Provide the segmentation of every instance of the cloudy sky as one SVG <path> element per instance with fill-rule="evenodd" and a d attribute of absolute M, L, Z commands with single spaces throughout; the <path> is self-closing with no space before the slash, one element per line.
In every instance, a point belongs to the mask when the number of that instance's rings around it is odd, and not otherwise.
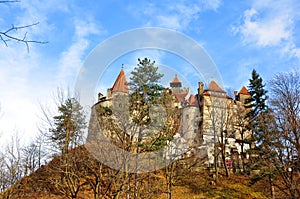
<path fill-rule="evenodd" d="M 8 29 L 13 25 L 17 26 L 28 25 L 39 22 L 39 24 L 25 30 L 19 30 L 11 34 L 21 37 L 27 32 L 27 38 L 39 41 L 48 41 L 46 45 L 30 44 L 28 54 L 26 46 L 20 42 L 7 41 L 7 46 L 0 40 L 0 139 L 4 140 L 15 132 L 19 132 L 25 140 L 31 137 L 37 132 L 37 126 L 40 122 L 39 118 L 41 114 L 40 105 L 50 104 L 57 87 L 73 89 L 79 72 L 84 62 L 93 49 L 100 44 L 115 35 L 133 29 L 147 27 L 159 27 L 177 31 L 198 42 L 212 59 L 217 67 L 223 80 L 223 86 L 232 90 L 239 90 L 243 85 L 247 85 L 252 69 L 256 69 L 266 82 L 277 72 L 288 71 L 299 66 L 300 54 L 300 0 L 266 0 L 258 1 L 200 0 L 190 1 L 186 0 L 170 1 L 122 1 L 48 0 L 22 0 L 17 3 L 0 3 L 0 32 Z M 182 79 L 188 79 L 191 84 L 200 81 L 201 76 L 195 74 L 187 62 L 175 56 L 160 50 L 138 50 L 116 59 L 107 70 L 105 77 L 99 79 L 98 90 L 102 91 L 113 83 L 123 63 L 128 74 L 135 64 L 138 57 L 149 57 L 171 71 L 168 75 L 173 76 L 178 73 Z"/>

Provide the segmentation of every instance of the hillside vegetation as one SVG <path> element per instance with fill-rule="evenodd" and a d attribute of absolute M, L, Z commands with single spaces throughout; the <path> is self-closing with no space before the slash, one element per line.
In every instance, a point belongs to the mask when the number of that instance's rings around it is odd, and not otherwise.
<path fill-rule="evenodd" d="M 41 199 L 48 198 L 58 199 L 67 198 L 72 198 L 72 193 L 77 192 L 75 198 L 126 198 L 126 191 L 124 187 L 125 183 L 122 180 L 125 174 L 108 168 L 103 165 L 90 156 L 84 147 L 81 146 L 69 152 L 70 157 L 76 161 L 71 163 L 73 168 L 68 168 L 64 165 L 66 156 L 60 156 L 56 157 L 47 165 L 43 166 L 33 173 L 23 178 L 9 189 L 0 194 L 0 198 L 8 198 L 12 199 L 17 198 L 37 198 Z M 229 178 L 221 175 L 218 184 L 214 184 L 212 173 L 205 170 L 197 165 L 191 166 L 191 162 L 195 163 L 193 159 L 185 159 L 174 163 L 174 170 L 172 182 L 171 198 L 246 198 L 267 198 L 267 191 L 262 184 L 253 186 L 249 185 L 250 176 L 231 174 Z M 155 172 L 143 174 L 139 174 L 139 198 L 157 198 L 162 199 L 168 197 L 167 184 L 168 178 L 166 169 L 162 169 Z M 127 174 L 131 182 L 125 184 L 130 186 L 128 193 L 131 199 L 133 194 L 133 185 L 134 174 Z M 97 196 L 94 195 L 95 191 L 94 187 L 98 179 L 99 185 Z M 70 179 L 65 177 L 67 171 Z"/>

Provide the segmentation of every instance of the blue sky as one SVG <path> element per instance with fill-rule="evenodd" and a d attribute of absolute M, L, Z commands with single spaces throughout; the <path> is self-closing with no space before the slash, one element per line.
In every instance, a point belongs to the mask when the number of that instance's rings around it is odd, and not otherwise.
<path fill-rule="evenodd" d="M 18 25 L 26 25 L 38 22 L 40 24 L 27 30 L 27 37 L 37 40 L 50 42 L 45 45 L 30 44 L 30 52 L 28 53 L 24 44 L 16 42 L 8 42 L 8 48 L 0 41 L 0 102 L 1 106 L 0 123 L 0 135 L 2 140 L 17 131 L 26 139 L 32 137 L 37 131 L 37 126 L 40 122 L 40 104 L 53 104 L 52 99 L 57 87 L 73 89 L 79 71 L 89 53 L 99 44 L 118 33 L 132 29 L 147 27 L 155 27 L 166 28 L 180 32 L 197 41 L 206 51 L 218 68 L 224 83 L 224 87 L 233 90 L 239 90 L 243 85 L 247 85 L 252 69 L 256 69 L 266 82 L 277 72 L 287 71 L 299 67 L 300 53 L 300 0 L 273 1 L 269 0 L 256 1 L 202 0 L 190 1 L 186 0 L 172 1 L 115 1 L 53 0 L 49 1 L 31 0 L 22 0 L 18 3 L 0 4 L 0 31 L 10 28 L 11 24 Z M 199 81 L 201 77 L 194 73 L 191 66 L 183 60 L 171 56 L 167 53 L 158 50 L 133 52 L 115 61 L 107 71 L 108 78 L 99 80 L 99 90 L 110 87 L 121 67 L 122 62 L 125 66 L 125 71 L 128 73 L 136 63 L 136 57 L 149 57 L 156 61 L 160 64 L 172 68 L 171 76 L 178 72 L 184 78 L 188 79 L 192 84 Z M 24 34 L 23 30 L 13 33 L 20 36 Z"/>

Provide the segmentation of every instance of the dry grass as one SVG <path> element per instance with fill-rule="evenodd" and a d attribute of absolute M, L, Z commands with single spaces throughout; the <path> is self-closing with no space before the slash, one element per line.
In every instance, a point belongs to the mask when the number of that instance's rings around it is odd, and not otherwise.
<path fill-rule="evenodd" d="M 172 188 L 172 199 L 185 199 L 218 198 L 239 199 L 237 198 L 246 199 L 266 199 L 268 195 L 268 190 L 263 181 L 253 186 L 249 186 L 250 176 L 238 175 L 231 174 L 230 178 L 220 175 L 218 185 L 211 185 L 213 180 L 208 171 L 204 170 L 194 170 L 187 170 L 182 167 L 176 169 L 176 176 Z M 18 198 L 29 199 L 35 198 L 38 199 L 63 199 L 66 197 L 58 194 L 60 193 L 46 181 L 49 177 L 56 178 L 56 176 L 49 173 L 47 168 L 54 164 L 58 164 L 58 159 L 61 157 L 56 157 L 47 165 L 39 169 L 34 173 L 24 178 L 10 189 L 5 192 L 12 192 L 10 199 Z M 157 194 L 151 197 L 161 199 L 167 198 L 167 194 L 165 193 L 166 187 L 166 182 L 164 176 L 164 170 L 160 170 L 155 173 L 151 174 L 152 184 L 158 188 L 153 188 Z M 89 185 L 85 185 L 80 191 L 77 197 L 81 199 L 88 198 L 93 198 L 93 193 L 91 188 Z M 0 199 L 6 198 L 4 193 L 0 194 Z M 140 191 L 145 190 L 146 189 L 140 186 Z M 144 184 L 147 184 L 147 178 Z"/>

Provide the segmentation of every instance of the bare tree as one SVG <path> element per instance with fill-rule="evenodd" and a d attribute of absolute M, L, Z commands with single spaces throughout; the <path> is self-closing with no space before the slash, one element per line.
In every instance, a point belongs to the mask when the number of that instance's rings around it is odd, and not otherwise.
<path fill-rule="evenodd" d="M 0 176 L 1 182 L 1 188 L 2 190 L 6 190 L 7 188 L 6 195 L 8 198 L 12 195 L 14 190 L 11 187 L 17 183 L 19 182 L 19 181 L 23 176 L 23 172 L 21 162 L 21 152 L 20 141 L 17 132 L 15 135 L 11 137 L 11 140 L 5 147 L 4 153 L 0 156 L 0 163 L 1 169 L 2 171 L 0 172 L 1 178 Z"/>
<path fill-rule="evenodd" d="M 274 118 L 272 126 L 277 128 L 268 128 L 273 130 L 267 140 L 263 140 L 267 149 L 271 150 L 273 155 L 270 159 L 274 168 L 275 168 L 279 175 L 279 181 L 275 184 L 287 197 L 296 198 L 300 198 L 300 186 L 299 188 L 300 180 L 300 74 L 298 70 L 286 73 L 278 73 L 270 82 L 271 100 L 271 106 Z"/>
<path fill-rule="evenodd" d="M 206 129 L 207 133 L 209 133 L 212 138 L 213 142 L 213 152 L 212 152 L 214 159 L 215 180 L 216 184 L 218 182 L 219 164 L 219 156 L 222 155 L 222 160 L 223 158 L 223 153 L 225 153 L 225 137 L 224 131 L 226 127 L 226 123 L 227 102 L 226 95 L 225 93 L 219 94 L 220 93 L 214 91 L 210 91 L 210 95 L 209 98 L 205 99 L 205 109 L 205 113 L 208 120 L 204 122 L 204 128 Z M 225 167 L 226 173 L 228 173 L 226 166 Z"/>
<path fill-rule="evenodd" d="M 21 160 L 21 153 L 20 142 L 18 136 L 18 135 L 11 137 L 11 142 L 6 146 L 5 155 L 6 163 L 6 167 L 8 172 L 8 176 L 9 184 L 10 186 L 14 184 L 22 177 Z"/>
<path fill-rule="evenodd" d="M 235 138 L 241 142 L 240 144 L 241 148 L 241 165 L 240 164 L 236 162 L 235 165 L 235 170 L 237 166 L 239 169 L 240 167 L 240 165 L 243 171 L 244 173 L 246 168 L 245 166 L 246 150 L 245 151 L 246 145 L 250 146 L 250 142 L 246 141 L 250 138 L 251 133 L 246 129 L 247 124 L 247 120 L 245 117 L 248 112 L 248 111 L 245 107 L 243 102 L 236 101 L 234 106 L 233 121 L 234 128 L 235 134 Z"/>
<path fill-rule="evenodd" d="M 5 158 L 3 153 L 0 153 L 0 193 L 4 191 L 8 186 L 8 178 L 6 166 Z"/>
<path fill-rule="evenodd" d="M 44 146 L 44 142 L 45 138 L 44 138 L 43 134 L 38 134 L 35 139 L 30 142 L 30 144 L 21 148 L 22 164 L 22 165 L 24 172 L 24 176 L 28 175 L 32 173 L 36 170 L 41 167 L 42 163 L 46 162 L 48 158 L 46 155 L 46 152 Z"/>
<path fill-rule="evenodd" d="M 24 176 L 25 176 L 33 172 L 37 169 L 38 162 L 37 146 L 33 143 L 31 143 L 31 144 L 27 146 L 22 148 L 22 166 L 24 169 Z"/>
<path fill-rule="evenodd" d="M 51 174 L 47 180 L 50 184 L 54 186 L 58 192 L 68 198 L 73 198 L 71 199 L 77 198 L 78 194 L 80 190 L 87 182 L 82 179 L 87 175 L 87 171 L 85 167 L 85 155 L 83 147 L 76 149 L 64 154 L 58 158 L 58 157 L 54 158 L 52 164 L 47 166 L 47 172 Z"/>

